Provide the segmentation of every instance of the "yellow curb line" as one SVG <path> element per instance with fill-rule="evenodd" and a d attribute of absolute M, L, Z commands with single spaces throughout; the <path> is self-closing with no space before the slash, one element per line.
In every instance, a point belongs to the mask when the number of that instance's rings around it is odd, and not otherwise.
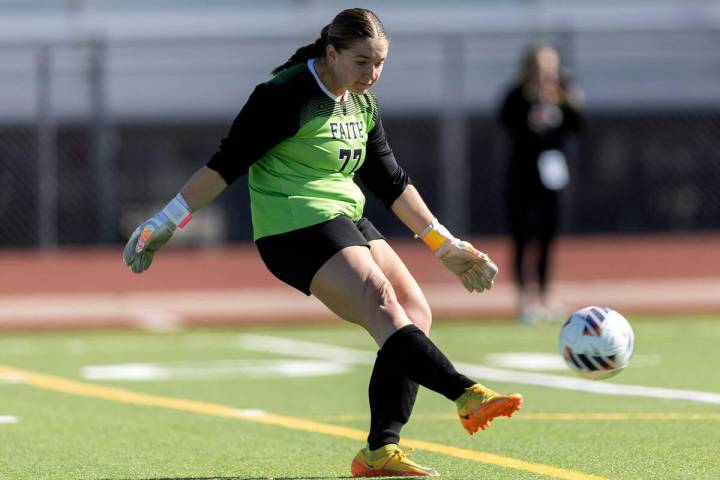
<path fill-rule="evenodd" d="M 159 407 L 221 417 L 239 419 L 258 423 L 352 439 L 365 442 L 367 432 L 359 430 L 253 410 L 241 410 L 218 404 L 150 395 L 117 388 L 88 384 L 59 377 L 41 374 L 0 365 L 0 375 L 8 375 L 22 378 L 23 383 L 37 387 L 72 394 L 109 400 L 138 405 Z M 571 470 L 527 462 L 508 457 L 489 453 L 457 448 L 430 442 L 405 439 L 402 444 L 414 448 L 480 462 L 506 468 L 510 468 L 567 480 L 608 480 L 601 477 Z"/>

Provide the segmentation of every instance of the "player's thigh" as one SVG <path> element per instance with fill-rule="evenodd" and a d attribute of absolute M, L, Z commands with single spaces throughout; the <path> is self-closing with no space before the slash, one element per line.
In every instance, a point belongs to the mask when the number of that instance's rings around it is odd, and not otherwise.
<path fill-rule="evenodd" d="M 310 292 L 341 318 L 364 327 L 380 345 L 398 329 L 411 323 L 398 301 L 391 283 L 373 257 L 366 246 L 350 246 L 339 251 L 323 264 L 314 276 L 310 285 Z"/>
<path fill-rule="evenodd" d="M 396 295 L 399 302 L 412 322 L 427 335 L 430 329 L 432 321 L 432 314 L 427 300 L 419 285 L 401 259 L 385 239 L 377 239 L 369 242 L 372 257 L 393 286 Z"/>

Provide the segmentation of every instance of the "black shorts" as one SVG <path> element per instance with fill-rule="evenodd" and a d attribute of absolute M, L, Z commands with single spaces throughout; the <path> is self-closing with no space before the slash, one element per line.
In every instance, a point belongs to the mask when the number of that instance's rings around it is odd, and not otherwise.
<path fill-rule="evenodd" d="M 365 246 L 369 248 L 369 241 L 385 238 L 365 217 L 354 223 L 348 216 L 341 215 L 331 220 L 318 224 L 285 233 L 260 238 L 255 242 L 263 261 L 272 274 L 284 282 L 308 295 L 312 279 L 321 266 L 336 253 L 342 249 L 351 246 Z"/>

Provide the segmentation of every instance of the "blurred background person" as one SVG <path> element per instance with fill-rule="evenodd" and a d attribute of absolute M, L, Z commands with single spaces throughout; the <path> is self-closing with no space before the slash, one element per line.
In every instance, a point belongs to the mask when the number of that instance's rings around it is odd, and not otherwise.
<path fill-rule="evenodd" d="M 559 306 L 549 304 L 548 296 L 548 279 L 553 242 L 556 237 L 560 215 L 560 195 L 570 181 L 567 159 L 569 141 L 580 129 L 583 94 L 578 87 L 570 83 L 568 76 L 563 70 L 558 51 L 547 43 L 528 46 L 523 56 L 517 80 L 504 98 L 500 112 L 500 122 L 509 135 L 511 146 L 507 171 L 506 199 L 513 244 L 514 278 L 517 291 L 517 316 L 520 321 L 528 323 L 563 315 Z"/>

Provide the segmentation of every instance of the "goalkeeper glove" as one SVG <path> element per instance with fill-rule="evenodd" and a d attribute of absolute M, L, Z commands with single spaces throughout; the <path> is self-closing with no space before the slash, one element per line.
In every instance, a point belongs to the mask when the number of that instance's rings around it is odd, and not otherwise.
<path fill-rule="evenodd" d="M 456 238 L 442 225 L 435 218 L 417 237 L 422 239 L 424 243 L 434 251 L 436 255 L 448 269 L 458 277 L 469 292 L 475 291 L 480 292 L 492 288 L 495 277 L 498 271 L 496 264 L 484 253 L 477 250 L 468 242 Z"/>
<path fill-rule="evenodd" d="M 162 210 L 149 219 L 139 225 L 134 231 L 124 249 L 123 254 L 124 263 L 135 273 L 141 273 L 148 269 L 152 262 L 155 252 L 169 241 L 177 227 L 183 228 L 192 219 L 192 212 L 182 195 L 178 193 Z"/>

